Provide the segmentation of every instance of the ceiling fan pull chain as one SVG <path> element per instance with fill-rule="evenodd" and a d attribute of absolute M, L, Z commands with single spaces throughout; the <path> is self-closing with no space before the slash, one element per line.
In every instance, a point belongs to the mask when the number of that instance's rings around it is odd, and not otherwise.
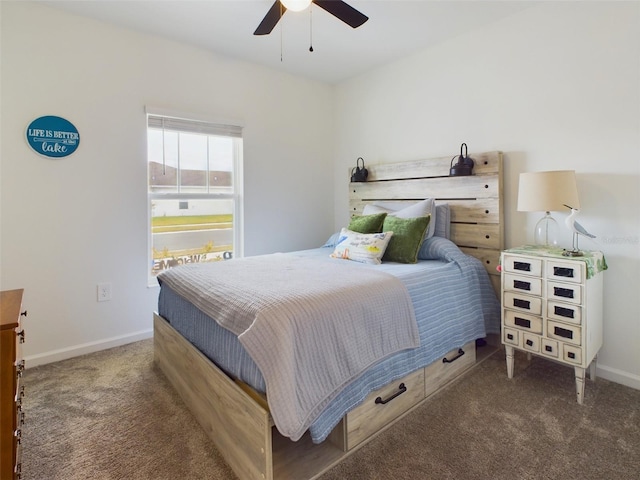
<path fill-rule="evenodd" d="M 310 44 L 309 51 L 311 52 L 315 51 L 313 50 L 312 41 L 312 35 L 313 31 L 312 26 L 312 9 L 310 5 L 309 9 L 310 25 Z"/>

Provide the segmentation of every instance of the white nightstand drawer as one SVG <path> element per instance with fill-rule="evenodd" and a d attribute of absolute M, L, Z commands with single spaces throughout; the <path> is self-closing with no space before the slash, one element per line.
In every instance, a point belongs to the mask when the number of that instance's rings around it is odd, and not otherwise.
<path fill-rule="evenodd" d="M 547 263 L 546 279 L 564 281 L 566 282 L 581 283 L 585 280 L 584 275 L 584 264 L 580 262 L 566 262 L 550 260 Z"/>
<path fill-rule="evenodd" d="M 581 327 L 556 322 L 549 320 L 547 322 L 547 336 L 551 338 L 575 345 L 581 345 Z"/>
<path fill-rule="evenodd" d="M 519 346 L 520 332 L 514 329 L 509 328 L 504 326 L 503 331 L 503 343 L 515 346 Z"/>
<path fill-rule="evenodd" d="M 504 310 L 504 322 L 506 326 L 508 326 L 539 334 L 542 334 L 542 318 L 509 310 Z"/>
<path fill-rule="evenodd" d="M 582 321 L 582 312 L 580 306 L 564 303 L 549 301 L 547 303 L 547 317 L 552 319 L 579 325 Z"/>
<path fill-rule="evenodd" d="M 547 299 L 552 300 L 558 300 L 578 304 L 582 304 L 582 286 L 578 284 L 563 283 L 551 281 L 547 282 Z"/>
<path fill-rule="evenodd" d="M 522 348 L 525 350 L 537 353 L 540 351 L 540 343 L 541 337 L 537 335 L 533 335 L 529 333 L 523 333 L 523 343 Z"/>
<path fill-rule="evenodd" d="M 558 342 L 547 338 L 541 338 L 541 353 L 554 358 L 558 358 L 559 356 L 558 346 Z"/>
<path fill-rule="evenodd" d="M 563 360 L 569 362 L 574 363 L 579 365 L 582 364 L 582 348 L 564 344 L 563 347 Z"/>
<path fill-rule="evenodd" d="M 542 298 L 530 296 L 514 292 L 504 292 L 504 301 L 503 305 L 508 308 L 512 308 L 516 310 L 536 315 L 542 315 Z"/>
<path fill-rule="evenodd" d="M 523 292 L 532 295 L 540 296 L 542 293 L 542 280 L 539 278 L 535 278 L 512 274 L 504 274 L 504 290 Z"/>
<path fill-rule="evenodd" d="M 520 273 L 535 276 L 541 276 L 542 270 L 542 259 L 529 258 L 518 256 L 513 256 L 505 253 L 504 257 L 503 268 L 505 272 Z"/>

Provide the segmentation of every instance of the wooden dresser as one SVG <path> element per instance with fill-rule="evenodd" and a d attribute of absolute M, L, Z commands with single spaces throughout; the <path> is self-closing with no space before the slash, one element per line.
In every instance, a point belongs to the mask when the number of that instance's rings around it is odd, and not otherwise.
<path fill-rule="evenodd" d="M 545 358 L 574 367 L 575 373 L 577 403 L 583 404 L 585 372 L 589 366 L 590 377 L 594 381 L 596 373 L 596 356 L 603 343 L 603 272 L 607 267 L 603 254 L 596 251 L 585 251 L 581 257 L 564 257 L 561 249 L 541 246 L 524 246 L 506 250 L 502 255 L 502 341 L 505 346 L 508 378 L 512 378 L 514 365 L 514 349 Z"/>
<path fill-rule="evenodd" d="M 21 428 L 24 418 L 22 410 L 22 399 L 25 388 L 20 384 L 24 368 L 24 361 L 21 357 L 21 345 L 24 341 L 24 331 L 21 325 L 21 316 L 26 316 L 26 312 L 21 312 L 23 289 L 0 291 L 0 458 L 0 480 L 21 479 Z"/>

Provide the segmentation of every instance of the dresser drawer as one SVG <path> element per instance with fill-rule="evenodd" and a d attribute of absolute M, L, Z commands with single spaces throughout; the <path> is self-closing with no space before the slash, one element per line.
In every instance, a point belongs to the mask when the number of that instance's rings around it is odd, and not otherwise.
<path fill-rule="evenodd" d="M 547 303 L 547 318 L 567 322 L 578 325 L 582 324 L 582 308 L 579 306 L 566 303 L 562 303 L 549 301 Z"/>
<path fill-rule="evenodd" d="M 559 358 L 559 342 L 546 338 L 541 338 L 541 353 L 547 356 L 554 358 Z"/>
<path fill-rule="evenodd" d="M 521 333 L 517 330 L 511 328 L 503 327 L 503 343 L 509 345 L 516 346 L 514 347 L 519 347 L 519 341 Z"/>
<path fill-rule="evenodd" d="M 503 285 L 505 290 L 510 291 L 523 292 L 532 295 L 540 296 L 542 293 L 542 281 L 540 278 L 528 277 L 522 275 L 510 274 L 505 274 L 504 276 Z"/>
<path fill-rule="evenodd" d="M 425 376 L 425 397 L 428 397 L 444 385 L 460 374 L 460 373 L 474 365 L 476 360 L 475 341 L 470 341 L 461 348 L 452 350 L 441 359 L 424 368 Z"/>
<path fill-rule="evenodd" d="M 547 322 L 547 337 L 575 345 L 581 345 L 581 328 L 577 326 L 556 322 L 549 320 Z"/>
<path fill-rule="evenodd" d="M 523 312 L 529 313 L 535 315 L 542 315 L 542 299 L 539 297 L 530 296 L 515 292 L 510 292 L 504 291 L 503 306 Z"/>
<path fill-rule="evenodd" d="M 565 344 L 563 346 L 563 360 L 567 362 L 573 363 L 577 365 L 582 365 L 582 348 Z"/>
<path fill-rule="evenodd" d="M 523 257 L 506 254 L 503 257 L 503 269 L 505 272 L 518 273 L 540 277 L 542 274 L 542 259 L 528 258 Z"/>
<path fill-rule="evenodd" d="M 584 282 L 585 278 L 584 271 L 584 265 L 580 262 L 565 262 L 553 260 L 547 261 L 546 278 L 550 280 L 557 280 L 565 282 L 580 283 Z"/>
<path fill-rule="evenodd" d="M 20 480 L 23 478 L 22 473 L 22 463 L 21 465 L 22 457 L 22 445 L 18 444 L 16 448 L 16 453 L 14 461 L 14 479 L 16 480 Z"/>
<path fill-rule="evenodd" d="M 347 450 L 351 449 L 368 438 L 384 426 L 405 412 L 424 398 L 425 385 L 424 380 L 424 369 L 420 369 L 370 394 L 363 403 L 346 415 L 347 435 Z"/>
<path fill-rule="evenodd" d="M 539 334 L 542 334 L 543 326 L 542 318 L 509 310 L 504 310 L 504 322 L 505 326 L 508 326 Z"/>
<path fill-rule="evenodd" d="M 522 348 L 527 351 L 533 352 L 534 353 L 538 353 L 540 350 L 541 337 L 539 335 L 535 335 L 528 333 L 524 333 L 523 336 Z"/>
<path fill-rule="evenodd" d="M 547 281 L 547 300 L 557 300 L 577 304 L 581 304 L 583 300 L 582 290 L 582 286 L 578 284 L 563 283 L 552 281 Z"/>

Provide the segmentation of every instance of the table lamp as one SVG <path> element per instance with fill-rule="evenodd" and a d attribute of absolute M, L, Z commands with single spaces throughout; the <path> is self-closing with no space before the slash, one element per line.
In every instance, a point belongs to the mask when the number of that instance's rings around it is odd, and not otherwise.
<path fill-rule="evenodd" d="M 544 211 L 545 215 L 536 223 L 534 238 L 537 245 L 558 246 L 558 225 L 555 219 L 549 213 L 553 211 L 567 211 L 566 204 L 574 208 L 580 208 L 575 177 L 575 171 L 569 170 L 551 171 L 520 173 L 517 210 L 527 212 Z"/>

